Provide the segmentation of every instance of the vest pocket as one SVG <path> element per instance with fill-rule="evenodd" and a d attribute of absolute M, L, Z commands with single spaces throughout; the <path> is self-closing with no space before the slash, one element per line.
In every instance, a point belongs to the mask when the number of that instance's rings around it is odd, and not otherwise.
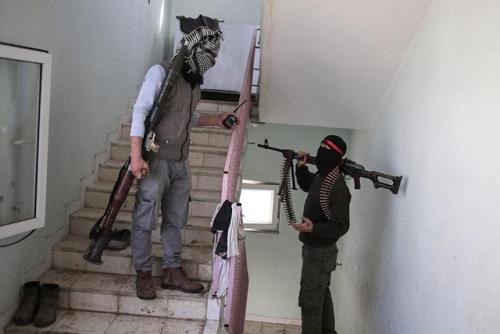
<path fill-rule="evenodd" d="M 186 116 L 182 110 L 182 109 L 168 111 L 163 117 L 157 129 L 158 134 L 160 138 L 159 143 L 160 147 L 165 144 L 181 144 L 184 138 L 181 138 L 183 133 L 186 131 Z"/>

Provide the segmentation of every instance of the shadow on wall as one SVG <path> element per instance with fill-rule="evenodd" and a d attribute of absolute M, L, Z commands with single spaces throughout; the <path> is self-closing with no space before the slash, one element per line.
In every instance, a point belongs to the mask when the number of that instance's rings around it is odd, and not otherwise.
<path fill-rule="evenodd" d="M 395 214 L 394 207 L 391 203 L 405 196 L 408 181 L 404 175 L 397 196 L 382 188 L 376 189 L 371 181 L 362 178 L 360 190 L 354 189 L 353 180 L 347 181 L 351 189 L 352 198 L 351 205 L 351 227 L 349 232 L 340 242 L 340 261 L 343 265 L 336 273 L 337 281 L 334 285 L 334 291 L 346 290 L 346 293 L 338 293 L 338 295 L 349 296 L 349 300 L 343 300 L 337 302 L 348 304 L 340 307 L 340 319 L 346 313 L 345 319 L 351 319 L 347 315 L 351 312 L 355 312 L 359 315 L 355 318 L 364 319 L 364 324 L 355 328 L 364 328 L 369 332 L 376 315 L 385 312 L 380 307 L 380 301 L 385 298 L 390 298 L 383 287 L 390 285 L 397 284 L 398 277 L 388 277 L 384 274 L 399 255 L 396 251 L 400 242 L 394 236 L 398 230 L 396 224 L 405 224 L 401 221 L 394 221 Z M 364 150 L 358 152 L 357 140 L 363 137 L 363 131 L 356 131 L 353 135 L 348 154 L 354 160 L 365 166 L 366 170 L 374 170 L 390 174 L 394 171 L 389 164 L 382 166 L 376 164 L 376 157 L 387 153 Z M 343 324 L 348 328 L 352 328 L 352 324 Z M 386 161 L 391 161 L 389 156 Z"/>

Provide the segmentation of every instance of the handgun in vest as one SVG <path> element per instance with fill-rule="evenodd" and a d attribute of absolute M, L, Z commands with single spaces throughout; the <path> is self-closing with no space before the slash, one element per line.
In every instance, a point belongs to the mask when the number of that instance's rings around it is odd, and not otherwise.
<path fill-rule="evenodd" d="M 390 190 L 393 194 L 397 194 L 399 190 L 402 178 L 402 176 L 395 176 L 375 171 L 367 171 L 364 166 L 352 160 L 345 158 L 342 161 L 339 167 L 341 172 L 354 180 L 355 189 L 360 189 L 361 187 L 360 178 L 366 178 L 372 181 L 375 188 L 384 188 Z M 285 158 L 297 160 L 302 160 L 303 158 L 296 151 L 289 149 L 284 149 L 273 147 L 269 145 L 268 139 L 265 139 L 263 144 L 249 142 L 248 144 L 252 144 L 265 149 L 281 152 Z M 316 157 L 307 154 L 306 164 L 316 165 Z"/>

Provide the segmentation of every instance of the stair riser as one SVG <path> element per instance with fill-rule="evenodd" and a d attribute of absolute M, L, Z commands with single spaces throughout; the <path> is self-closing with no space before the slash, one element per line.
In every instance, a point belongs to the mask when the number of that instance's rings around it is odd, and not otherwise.
<path fill-rule="evenodd" d="M 135 296 L 119 295 L 93 291 L 64 291 L 66 299 L 65 301 L 66 305 L 59 305 L 59 308 L 81 311 L 88 311 L 137 315 L 156 317 L 163 317 L 185 319 L 201 320 L 205 318 L 206 310 L 206 302 L 202 299 L 195 300 L 193 299 L 171 298 L 165 297 L 147 301 L 141 300 Z"/>
<path fill-rule="evenodd" d="M 95 208 L 104 209 L 107 207 L 110 196 L 110 193 L 97 191 L 87 190 L 85 196 L 85 206 L 91 208 Z M 135 195 L 128 195 L 126 199 L 121 208 L 121 210 L 126 211 L 132 211 L 134 207 L 135 203 Z"/>
<path fill-rule="evenodd" d="M 214 201 L 194 201 L 194 200 L 190 202 L 190 206 L 189 215 L 199 217 L 212 217 L 214 211 L 218 203 Z M 109 198 L 109 193 L 100 192 L 96 191 L 87 191 L 86 196 L 86 200 L 85 205 L 90 208 L 106 209 Z M 134 209 L 135 200 L 134 196 L 129 195 L 123 205 L 121 210 L 130 212 Z"/>
<path fill-rule="evenodd" d="M 196 145 L 211 146 L 224 147 L 228 147 L 230 143 L 231 137 L 231 133 L 223 134 L 214 133 L 206 132 L 192 132 L 190 143 Z M 121 134 L 122 139 L 130 139 L 130 125 L 126 125 L 122 125 Z"/>
<path fill-rule="evenodd" d="M 53 250 L 53 267 L 59 269 L 85 271 L 89 272 L 115 274 L 128 275 L 135 275 L 136 273 L 130 256 L 116 256 L 102 255 L 103 265 L 95 265 L 88 262 L 83 259 L 82 253 L 74 251 Z M 191 261 L 183 261 L 182 266 L 189 278 L 204 281 L 211 281 L 211 263 L 202 264 Z M 153 257 L 153 276 L 158 277 L 161 275 L 161 262 L 159 257 Z"/>
<path fill-rule="evenodd" d="M 206 175 L 192 174 L 191 180 L 192 182 L 192 190 L 199 190 L 220 191 L 222 184 L 222 168 L 219 176 Z M 115 182 L 117 178 L 119 173 L 119 169 L 117 168 L 103 166 L 99 166 L 99 181 L 108 182 Z"/>
<path fill-rule="evenodd" d="M 183 244 L 186 245 L 202 245 L 211 246 L 213 236 L 212 232 L 208 230 L 192 229 L 188 227 L 182 230 Z M 72 216 L 70 219 L 70 235 L 88 236 L 90 230 L 96 221 L 86 218 Z M 115 222 L 112 229 L 132 229 L 131 222 Z M 152 243 L 161 243 L 161 238 L 160 236 L 161 230 L 160 226 L 158 226 L 152 233 Z"/>
<path fill-rule="evenodd" d="M 222 134 L 208 133 L 198 132 L 194 132 L 191 136 L 191 144 L 195 145 L 206 146 L 225 147 L 229 147 L 231 139 L 231 134 L 226 134 L 228 135 Z"/>
<path fill-rule="evenodd" d="M 189 162 L 190 166 L 205 167 L 216 167 L 223 168 L 225 161 L 225 154 L 219 154 L 207 152 L 193 151 L 189 153 Z M 129 155 L 129 147 L 125 146 L 111 145 L 111 159 L 116 160 L 124 160 L 128 159 Z"/>

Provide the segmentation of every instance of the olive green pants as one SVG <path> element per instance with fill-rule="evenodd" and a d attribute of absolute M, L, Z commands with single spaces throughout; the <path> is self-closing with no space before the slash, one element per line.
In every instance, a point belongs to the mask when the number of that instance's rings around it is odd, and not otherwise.
<path fill-rule="evenodd" d="M 336 244 L 326 247 L 311 247 L 304 244 L 302 248 L 302 258 L 303 262 L 301 276 L 299 299 L 299 306 L 301 307 L 302 323 L 302 334 L 335 334 L 335 321 L 333 304 L 330 291 L 331 273 L 335 270 L 338 250 Z"/>

